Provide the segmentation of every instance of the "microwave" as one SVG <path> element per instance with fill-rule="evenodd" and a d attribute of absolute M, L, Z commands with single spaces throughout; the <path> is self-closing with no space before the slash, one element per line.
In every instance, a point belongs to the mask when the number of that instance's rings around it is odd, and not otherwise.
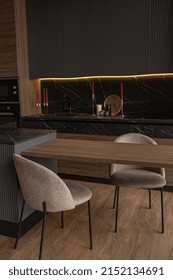
<path fill-rule="evenodd" d="M 19 98 L 18 83 L 18 79 L 0 79 L 0 102 L 10 103 L 13 102 L 17 103 L 19 102 Z"/>

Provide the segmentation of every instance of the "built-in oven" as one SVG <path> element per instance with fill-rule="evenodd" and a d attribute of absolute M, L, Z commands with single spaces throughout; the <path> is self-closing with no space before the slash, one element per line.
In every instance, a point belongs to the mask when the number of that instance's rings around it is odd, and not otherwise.
<path fill-rule="evenodd" d="M 0 128 L 4 127 L 5 128 L 13 128 L 20 127 L 20 105 L 19 98 L 18 81 L 15 77 L 11 79 L 0 79 Z"/>

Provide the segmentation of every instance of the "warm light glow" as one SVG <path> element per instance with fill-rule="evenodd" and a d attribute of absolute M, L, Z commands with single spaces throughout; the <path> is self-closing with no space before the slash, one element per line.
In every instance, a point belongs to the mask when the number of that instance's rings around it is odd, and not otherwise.
<path fill-rule="evenodd" d="M 76 77 L 60 78 L 41 78 L 39 79 L 40 81 L 45 80 L 58 80 L 62 81 L 69 80 L 83 80 L 100 79 L 119 79 L 123 78 L 121 79 L 130 78 L 135 78 L 152 77 L 163 77 L 167 76 L 168 78 L 168 76 L 172 77 L 173 75 L 173 73 L 162 73 L 158 74 L 148 74 L 134 75 L 118 76 L 92 76 L 80 77 Z"/>

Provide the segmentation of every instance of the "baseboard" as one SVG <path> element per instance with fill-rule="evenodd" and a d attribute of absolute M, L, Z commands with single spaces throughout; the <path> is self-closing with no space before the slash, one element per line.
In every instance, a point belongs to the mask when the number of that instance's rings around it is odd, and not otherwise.
<path fill-rule="evenodd" d="M 33 213 L 24 220 L 22 222 L 20 238 L 22 236 L 32 228 L 42 217 L 42 212 L 38 211 L 34 211 Z M 9 221 L 0 220 L 0 235 L 4 235 L 6 236 L 13 237 L 15 238 L 17 234 L 18 227 L 18 223 L 8 222 Z"/>

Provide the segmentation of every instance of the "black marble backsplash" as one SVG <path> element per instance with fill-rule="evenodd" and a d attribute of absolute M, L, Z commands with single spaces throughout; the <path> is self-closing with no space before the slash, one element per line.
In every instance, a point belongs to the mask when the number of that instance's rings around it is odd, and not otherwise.
<path fill-rule="evenodd" d="M 125 116 L 139 118 L 162 119 L 173 119 L 173 76 L 162 75 L 160 76 L 127 77 L 119 78 L 94 78 L 95 100 L 95 104 L 103 104 L 105 99 L 110 95 L 115 94 L 120 96 L 120 88 L 121 82 L 123 82 L 124 94 L 124 104 L 123 108 Z M 83 113 L 92 113 L 92 99 L 91 80 L 87 79 L 61 80 L 51 79 L 49 80 L 42 80 L 41 85 L 42 101 L 43 103 L 43 88 L 48 88 L 48 102 L 49 100 L 48 112 L 61 112 L 67 110 L 71 104 L 72 112 Z M 45 111 L 45 108 L 42 103 L 42 110 Z"/>

